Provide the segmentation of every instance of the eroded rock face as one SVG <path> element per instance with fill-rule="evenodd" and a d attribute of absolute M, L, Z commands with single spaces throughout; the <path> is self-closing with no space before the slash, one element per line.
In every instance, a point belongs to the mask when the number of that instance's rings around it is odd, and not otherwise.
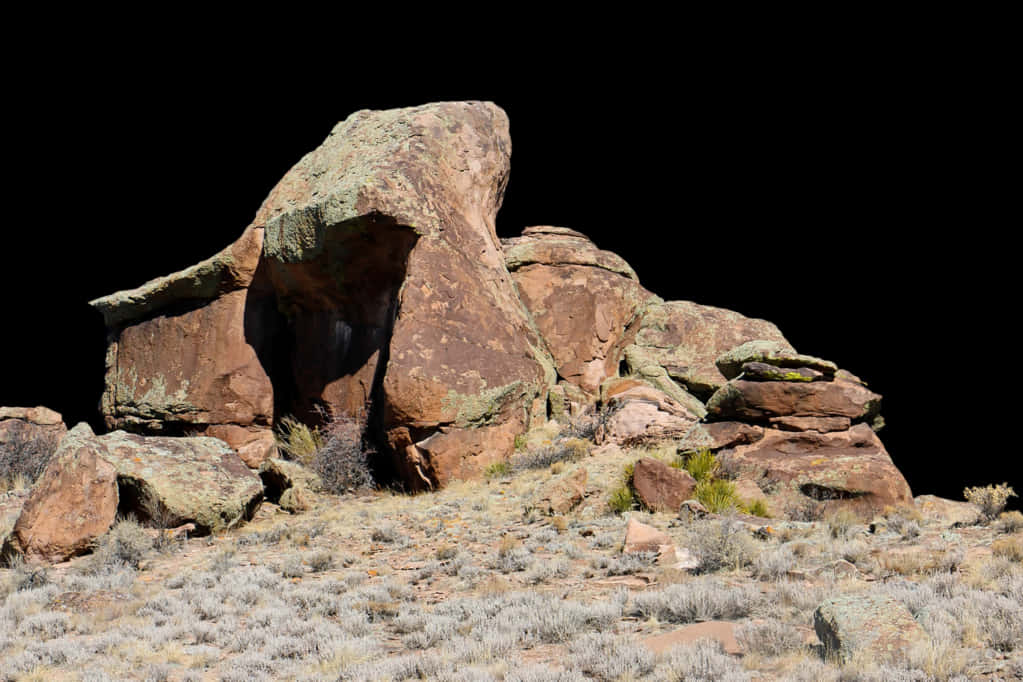
<path fill-rule="evenodd" d="M 505 260 L 523 301 L 552 354 L 559 377 L 577 386 L 595 398 L 603 381 L 617 373 L 622 343 L 628 328 L 646 302 L 656 298 L 641 286 L 632 268 L 616 254 L 600 250 L 583 234 L 566 228 L 539 226 L 526 228 L 521 237 L 503 240 Z"/>
<path fill-rule="evenodd" d="M 117 516 L 118 504 L 117 472 L 114 467 L 100 455 L 90 428 L 83 424 L 68 433 L 29 495 L 5 544 L 3 555 L 19 554 L 29 559 L 51 562 L 62 561 L 87 551 L 95 540 L 109 530 Z"/>
<path fill-rule="evenodd" d="M 628 379 L 616 379 L 604 384 L 604 402 L 611 408 L 607 423 L 598 435 L 599 442 L 611 442 L 623 445 L 674 438 L 681 438 L 695 426 L 700 416 L 665 393 L 640 381 Z"/>
<path fill-rule="evenodd" d="M 689 392 L 704 400 L 727 381 L 715 363 L 722 354 L 748 341 L 763 340 L 773 342 L 777 348 L 793 350 L 776 326 L 767 321 L 746 317 L 736 312 L 686 301 L 672 301 L 647 306 L 639 323 L 634 343 L 663 367 L 672 378 L 686 387 Z"/>

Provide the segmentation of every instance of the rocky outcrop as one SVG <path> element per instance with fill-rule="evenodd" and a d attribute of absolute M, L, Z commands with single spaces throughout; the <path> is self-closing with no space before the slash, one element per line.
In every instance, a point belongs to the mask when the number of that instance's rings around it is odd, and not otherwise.
<path fill-rule="evenodd" d="M 299 161 L 275 187 L 240 240 L 212 258 L 186 270 L 92 302 L 106 317 L 109 332 L 107 383 L 102 407 L 109 426 L 150 433 L 204 433 L 223 438 L 256 467 L 268 456 L 266 431 L 280 415 L 295 414 L 304 421 L 317 421 L 321 407 L 328 414 L 361 417 L 407 487 L 433 487 L 455 477 L 470 477 L 507 453 L 534 414 L 544 414 L 547 387 L 556 382 L 552 362 L 514 288 L 493 223 L 508 177 L 510 149 L 507 115 L 489 102 L 450 102 L 405 109 L 358 112 L 336 126 L 322 145 Z"/>
<path fill-rule="evenodd" d="M 867 389 L 861 381 L 826 360 L 799 354 L 779 343 L 755 341 L 726 352 L 716 361 L 723 374 L 733 377 L 709 398 L 707 405 L 709 423 L 689 434 L 683 449 L 711 448 L 727 461 L 732 474 L 758 484 L 773 510 L 797 514 L 812 504 L 819 515 L 841 506 L 868 516 L 890 507 L 912 505 L 911 490 L 871 426 L 878 421 L 881 396 Z"/>
<path fill-rule="evenodd" d="M 0 481 L 11 480 L 22 477 L 29 483 L 33 483 L 41 473 L 54 453 L 67 430 L 59 413 L 42 406 L 30 408 L 12 407 L 0 407 Z"/>
<path fill-rule="evenodd" d="M 584 234 L 565 228 L 543 226 L 525 228 L 521 237 L 503 240 L 505 261 L 523 301 L 552 355 L 559 377 L 577 386 L 595 399 L 604 380 L 617 374 L 622 345 L 628 329 L 646 302 L 657 298 L 641 286 L 635 273 L 625 261 L 614 253 L 599 250 Z"/>
<path fill-rule="evenodd" d="M 94 541 L 112 527 L 118 510 L 117 470 L 97 452 L 91 430 L 84 424 L 69 432 L 26 500 L 4 548 L 3 556 L 20 555 L 29 559 L 52 562 L 65 560 L 88 550 Z"/>
<path fill-rule="evenodd" d="M 819 606 L 814 614 L 814 628 L 827 654 L 842 660 L 848 660 L 857 654 L 867 656 L 872 660 L 882 662 L 890 661 L 916 644 L 929 642 L 929 637 L 903 604 L 890 595 L 872 594 L 850 594 L 829 599 Z"/>
<path fill-rule="evenodd" d="M 611 442 L 623 445 L 637 444 L 642 442 L 681 438 L 693 428 L 700 416 L 665 393 L 641 381 L 630 379 L 613 379 L 605 383 L 603 390 L 603 403 L 609 409 L 606 423 L 597 435 L 599 442 Z"/>
<path fill-rule="evenodd" d="M 793 351 L 777 327 L 769 322 L 744 316 L 736 312 L 686 301 L 669 301 L 647 306 L 637 327 L 634 343 L 641 352 L 635 361 L 628 361 L 630 371 L 639 371 L 638 362 L 652 360 L 665 369 L 668 375 L 692 394 L 704 400 L 730 378 L 723 375 L 716 364 L 717 359 L 728 351 L 749 341 L 762 340 L 773 342 L 776 348 Z"/>
<path fill-rule="evenodd" d="M 117 515 L 132 515 L 144 523 L 170 528 L 189 523 L 201 534 L 221 531 L 251 517 L 263 497 L 261 482 L 224 442 L 211 438 L 144 437 L 120 431 L 97 437 L 84 422 L 69 432 L 25 502 L 5 546 L 4 556 L 19 555 L 46 561 L 60 561 L 87 551 L 113 524 Z"/>

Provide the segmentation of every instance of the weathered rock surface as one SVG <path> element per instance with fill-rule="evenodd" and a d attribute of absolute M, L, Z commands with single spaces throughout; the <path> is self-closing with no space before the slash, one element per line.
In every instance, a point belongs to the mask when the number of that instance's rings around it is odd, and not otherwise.
<path fill-rule="evenodd" d="M 769 418 L 768 422 L 772 427 L 786 431 L 817 431 L 822 433 L 847 430 L 852 426 L 851 418 L 841 416 L 835 417 L 811 417 L 781 416 Z"/>
<path fill-rule="evenodd" d="M 742 365 L 741 378 L 750 381 L 785 381 L 804 382 L 823 381 L 830 380 L 831 376 L 810 367 L 797 367 L 785 368 L 761 362 L 747 362 Z"/>
<path fill-rule="evenodd" d="M 673 468 L 657 460 L 650 458 L 641 458 L 634 464 L 633 488 L 637 496 L 645 507 L 653 511 L 677 513 L 683 501 L 692 497 L 696 484 L 695 479 L 686 471 Z"/>
<path fill-rule="evenodd" d="M 227 443 L 250 468 L 258 470 L 266 460 L 276 456 L 277 452 L 276 442 L 272 431 L 266 428 L 252 427 L 244 427 L 232 424 L 217 424 L 206 428 L 203 435 L 219 439 Z"/>
<path fill-rule="evenodd" d="M 323 490 L 322 480 L 316 473 L 295 462 L 273 457 L 264 460 L 259 469 L 259 475 L 262 482 L 266 499 L 277 504 L 287 511 L 295 512 L 304 511 L 308 508 L 311 497 L 310 492 Z"/>
<path fill-rule="evenodd" d="M 879 412 L 881 396 L 856 383 L 842 380 L 809 383 L 785 381 L 749 381 L 734 378 L 712 395 L 707 404 L 708 418 L 715 420 L 737 420 L 754 422 L 765 421 L 773 417 L 845 417 L 854 421 L 861 421 L 872 417 Z"/>
<path fill-rule="evenodd" d="M 109 332 L 107 386 L 102 407 L 110 427 L 157 433 L 183 433 L 194 427 L 226 439 L 254 467 L 265 457 L 264 438 L 253 432 L 271 427 L 275 415 L 292 413 L 309 422 L 320 405 L 336 415 L 361 416 L 372 405 L 380 432 L 373 435 L 390 455 L 398 475 L 411 487 L 428 487 L 475 472 L 510 452 L 512 440 L 545 405 L 547 388 L 555 382 L 553 363 L 513 285 L 493 223 L 508 178 L 510 147 L 507 116 L 496 105 L 479 102 L 449 102 L 404 109 L 358 112 L 336 126 L 323 144 L 298 162 L 273 190 L 240 240 L 219 254 L 187 270 L 92 302 L 106 316 Z M 235 431 L 225 436 L 225 427 L 242 427 L 252 438 Z"/>
<path fill-rule="evenodd" d="M 755 481 L 767 494 L 772 509 L 783 510 L 808 500 L 821 502 L 826 510 L 839 507 L 849 508 L 865 516 L 882 511 L 887 506 L 907 506 L 912 504 L 912 495 L 908 484 L 891 459 L 877 435 L 866 424 L 859 424 L 846 431 L 827 433 L 807 432 L 785 432 L 773 429 L 763 429 L 763 437 L 752 443 L 724 449 L 720 453 L 738 473 L 739 477 Z"/>
<path fill-rule="evenodd" d="M 682 437 L 691 430 L 698 421 L 699 416 L 667 394 L 640 381 L 629 379 L 614 379 L 604 386 L 604 402 L 612 408 L 603 432 L 597 435 L 601 442 L 612 442 L 620 444 L 632 444 L 643 441 Z"/>
<path fill-rule="evenodd" d="M 88 550 L 94 541 L 108 530 L 114 522 L 118 509 L 117 471 L 111 464 L 99 455 L 90 428 L 83 423 L 68 433 L 29 495 L 5 544 L 3 555 L 19 554 L 31 560 L 62 561 Z"/>
<path fill-rule="evenodd" d="M 263 497 L 263 488 L 259 478 L 241 460 L 236 453 L 220 440 L 206 437 L 186 438 L 146 437 L 119 431 L 94 439 L 98 456 L 109 462 L 116 471 L 122 509 L 130 507 L 143 522 L 157 515 L 162 526 L 173 527 L 192 522 L 200 533 L 220 532 L 250 517 Z"/>
<path fill-rule="evenodd" d="M 666 533 L 646 524 L 642 523 L 631 517 L 626 526 L 623 550 L 624 553 L 653 552 L 659 552 L 662 547 L 673 546 L 672 540 Z"/>
<path fill-rule="evenodd" d="M 505 260 L 520 295 L 553 356 L 558 375 L 596 398 L 603 381 L 617 373 L 621 346 L 627 330 L 644 304 L 655 297 L 641 286 L 632 268 L 616 254 L 600 250 L 584 235 L 569 229 L 543 226 L 526 228 L 521 237 L 503 240 Z"/>
<path fill-rule="evenodd" d="M 928 641 L 929 637 L 903 604 L 890 595 L 870 594 L 853 594 L 839 596 L 826 601 L 818 607 L 814 614 L 814 628 L 826 651 L 846 661 L 856 653 L 864 653 L 877 661 L 889 661 L 915 644 Z"/>
<path fill-rule="evenodd" d="M 8 539 L 30 493 L 30 489 L 24 488 L 0 493 L 0 566 L 4 565 L 6 552 L 4 548 L 9 546 Z M 13 553 L 13 547 L 9 551 Z"/>
<path fill-rule="evenodd" d="M 634 343 L 663 367 L 672 378 L 686 387 L 689 392 L 704 399 L 723 385 L 728 378 L 721 373 L 715 363 L 719 356 L 746 342 L 754 340 L 769 340 L 778 348 L 795 353 L 777 327 L 769 322 L 744 316 L 736 312 L 686 301 L 672 301 L 647 306 L 638 325 Z"/>

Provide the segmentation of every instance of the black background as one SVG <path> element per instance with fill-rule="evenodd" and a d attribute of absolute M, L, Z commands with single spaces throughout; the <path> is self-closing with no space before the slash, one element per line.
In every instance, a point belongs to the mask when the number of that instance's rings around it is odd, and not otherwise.
<path fill-rule="evenodd" d="M 915 490 L 960 498 L 963 486 L 1008 481 L 1023 493 L 1016 431 L 1015 366 L 1017 247 L 1010 238 L 1018 226 L 1018 110 L 1001 71 L 980 60 L 917 58 L 911 54 L 825 59 L 799 54 L 788 60 L 746 58 L 733 65 L 716 58 L 693 64 L 667 55 L 627 63 L 578 60 L 534 64 L 521 78 L 509 79 L 503 64 L 484 64 L 484 75 L 468 77 L 466 67 L 482 59 L 474 52 L 446 68 L 466 75 L 457 83 L 416 72 L 308 74 L 301 68 L 271 71 L 236 63 L 190 65 L 173 60 L 140 64 L 116 52 L 64 62 L 59 69 L 9 73 L 4 240 L 1 405 L 46 405 L 63 413 L 67 422 L 97 421 L 104 357 L 104 325 L 85 301 L 188 266 L 224 247 L 240 234 L 278 179 L 353 111 L 462 99 L 493 100 L 510 115 L 513 144 L 511 181 L 497 222 L 500 236 L 513 236 L 530 224 L 571 226 L 629 261 L 645 286 L 666 299 L 686 299 L 772 320 L 799 351 L 834 360 L 884 394 L 885 444 Z"/>

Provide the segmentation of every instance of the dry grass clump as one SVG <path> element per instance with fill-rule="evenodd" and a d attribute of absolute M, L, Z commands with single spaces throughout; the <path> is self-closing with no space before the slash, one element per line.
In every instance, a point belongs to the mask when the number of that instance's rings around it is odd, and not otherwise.
<path fill-rule="evenodd" d="M 586 457 L 589 453 L 592 446 L 591 442 L 579 437 L 560 435 L 552 441 L 547 441 L 538 448 L 526 450 L 513 456 L 510 465 L 514 470 L 521 470 L 542 469 L 550 467 L 556 463 L 577 461 Z"/>
<path fill-rule="evenodd" d="M 986 519 L 991 520 L 998 516 L 1004 509 L 1009 498 L 1016 496 L 1015 490 L 1006 483 L 981 487 L 968 487 L 964 489 L 964 498 L 969 502 L 979 507 Z"/>
<path fill-rule="evenodd" d="M 622 679 L 636 679 L 651 673 L 655 665 L 655 655 L 648 649 L 629 638 L 607 633 L 589 633 L 575 640 L 572 645 L 572 655 L 569 660 L 569 665 L 592 679 L 610 682 Z"/>
<path fill-rule="evenodd" d="M 746 682 L 751 678 L 733 658 L 724 652 L 721 643 L 711 640 L 699 640 L 693 643 L 674 647 L 664 654 L 663 661 L 655 668 L 654 679 L 665 682 L 686 682 L 700 680 L 712 680 L 720 682 Z"/>
<path fill-rule="evenodd" d="M 995 525 L 996 529 L 1003 533 L 1015 533 L 1023 530 L 1023 513 L 1015 510 L 1001 513 L 997 518 Z"/>
<path fill-rule="evenodd" d="M 707 573 L 725 569 L 733 570 L 749 565 L 757 553 L 756 543 L 750 535 L 748 530 L 741 523 L 728 519 L 713 519 L 691 529 L 686 545 L 699 561 L 698 572 Z"/>
<path fill-rule="evenodd" d="M 49 462 L 59 443 L 59 436 L 52 431 L 36 428 L 19 420 L 10 420 L 10 424 L 7 428 L 7 437 L 0 445 L 0 486 L 0 492 L 26 488 L 36 481 Z"/>
<path fill-rule="evenodd" d="M 1004 557 L 1017 562 L 1023 562 L 1023 536 L 1013 536 L 995 540 L 991 545 L 991 549 L 994 556 L 999 557 Z"/>
<path fill-rule="evenodd" d="M 116 522 L 110 530 L 98 540 L 93 553 L 93 566 L 97 568 L 122 565 L 137 569 L 142 561 L 154 547 L 154 540 L 134 518 L 129 516 Z"/>
<path fill-rule="evenodd" d="M 759 590 L 753 585 L 729 586 L 715 580 L 696 580 L 686 583 L 670 585 L 661 589 L 637 593 L 633 598 L 629 614 L 643 618 L 655 618 L 661 622 L 682 623 L 721 619 L 732 620 L 747 616 L 761 598 Z"/>
<path fill-rule="evenodd" d="M 793 626 L 773 620 L 769 620 L 764 622 L 743 624 L 736 629 L 735 634 L 737 640 L 746 652 L 768 657 L 777 657 L 786 655 L 804 647 L 802 634 Z"/>

